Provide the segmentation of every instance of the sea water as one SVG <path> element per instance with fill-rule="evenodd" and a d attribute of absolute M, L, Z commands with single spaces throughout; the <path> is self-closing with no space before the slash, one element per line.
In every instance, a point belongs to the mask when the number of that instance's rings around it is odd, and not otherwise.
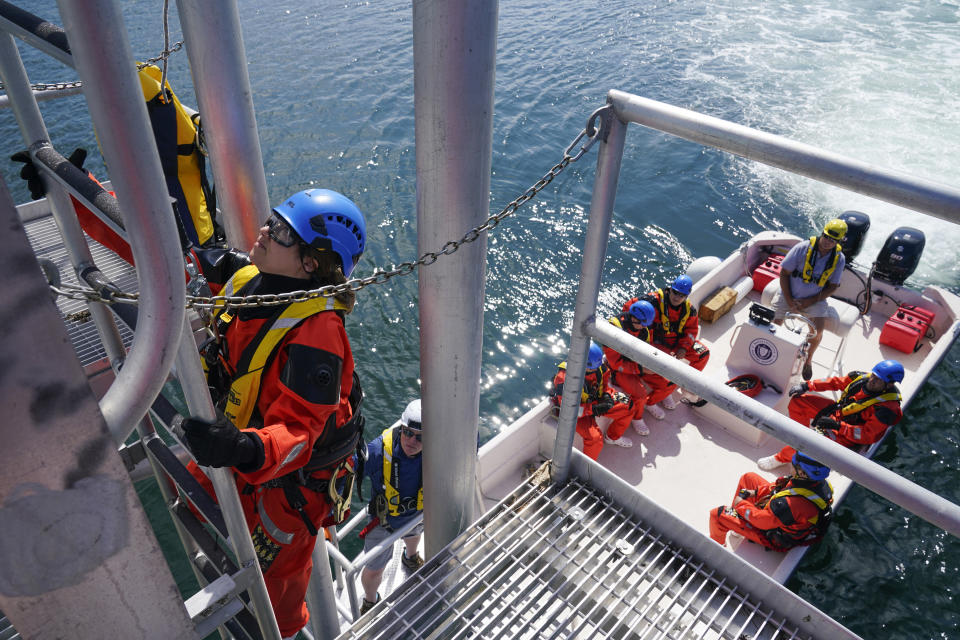
<path fill-rule="evenodd" d="M 500 4 L 490 212 L 503 208 L 555 164 L 611 88 L 691 109 L 932 180 L 956 183 L 960 162 L 960 117 L 955 107 L 960 88 L 960 8 L 954 3 L 860 0 L 789 3 L 742 1 L 506 0 Z M 368 217 L 368 248 L 356 275 L 412 259 L 417 256 L 411 3 L 392 0 L 323 2 L 241 0 L 240 12 L 271 202 L 309 186 L 336 188 L 354 198 Z M 928 244 L 912 285 L 938 284 L 960 294 L 959 229 L 951 224 L 633 126 L 627 139 L 601 296 L 601 313 L 612 313 L 627 296 L 661 285 L 699 255 L 725 256 L 758 230 L 775 229 L 806 236 L 832 216 L 849 209 L 867 212 L 873 223 L 858 261 L 869 264 L 892 229 L 905 224 L 924 230 Z M 565 355 L 596 158 L 591 152 L 489 235 L 479 429 L 484 442 L 545 396 L 547 382 Z M 853 489 L 825 540 L 811 552 L 788 586 L 865 638 L 960 638 L 960 542 L 862 488 Z M 368 439 L 395 420 L 407 402 L 420 394 L 417 287 L 413 276 L 360 293 L 358 310 L 348 318 L 348 330 L 367 397 Z M 953 348 L 876 456 L 881 465 L 960 503 L 960 347 Z M 41 105 L 52 139 L 65 156 L 77 145 L 92 151 L 87 167 L 106 176 L 79 96 Z M 143 60 L 163 49 L 160 0 L 122 2 L 134 53 Z M 33 83 L 74 79 L 69 69 L 25 52 Z M 170 58 L 169 79 L 185 104 L 196 105 L 183 52 Z M 0 112 L 3 152 L 7 156 L 22 146 L 11 112 Z M 11 163 L 2 170 L 17 202 L 28 197 Z M 58 23 L 52 0 L 33 0 L 25 8 Z M 175 7 L 171 7 L 171 38 L 181 39 Z M 166 517 L 159 502 L 149 509 L 155 520 Z"/>

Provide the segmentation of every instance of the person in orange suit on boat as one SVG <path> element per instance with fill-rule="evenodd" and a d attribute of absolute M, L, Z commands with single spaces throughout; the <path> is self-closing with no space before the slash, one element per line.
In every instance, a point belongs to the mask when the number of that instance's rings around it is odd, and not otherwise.
<path fill-rule="evenodd" d="M 694 368 L 701 371 L 706 367 L 710 354 L 708 349 L 697 338 L 699 331 L 699 323 L 697 309 L 689 302 L 688 297 L 692 290 L 693 282 L 689 276 L 683 275 L 677 277 L 669 287 L 658 289 L 640 298 L 633 298 L 624 304 L 625 313 L 633 303 L 641 299 L 649 302 L 657 313 L 651 325 L 653 332 L 653 345 L 679 359 L 684 359 Z M 673 396 L 673 392 L 677 389 L 677 385 L 670 383 L 665 386 L 652 392 L 647 399 L 648 410 L 657 420 L 665 417 L 664 409 L 673 410 L 678 406 L 678 402 Z"/>
<path fill-rule="evenodd" d="M 710 538 L 725 546 L 727 532 L 733 532 L 749 540 L 774 550 L 783 551 L 798 546 L 811 544 L 821 539 L 832 516 L 832 488 L 826 480 L 830 472 L 829 468 L 797 451 L 792 460 L 794 474 L 770 482 L 756 473 L 746 473 L 741 477 L 731 506 L 720 506 L 710 512 Z"/>
<path fill-rule="evenodd" d="M 199 465 L 231 468 L 282 637 L 292 637 L 307 624 L 309 615 L 304 600 L 312 565 L 310 557 L 320 531 L 347 518 L 354 475 L 353 453 L 362 447 L 363 417 L 358 408 L 362 397 L 344 321 L 354 304 L 355 294 L 349 291 L 330 297 L 321 297 L 279 305 L 216 310 L 212 327 L 218 337 L 204 348 L 204 358 L 215 403 L 222 412 L 214 423 L 192 418 L 182 420 L 184 439 Z M 247 256 L 233 251 L 217 250 L 201 251 L 205 277 L 223 286 L 223 295 L 278 294 L 344 283 L 364 250 L 366 225 L 362 213 L 351 200 L 332 190 L 312 189 L 294 194 L 272 212 Z M 211 483 L 193 462 L 190 470 L 209 491 Z"/>
<path fill-rule="evenodd" d="M 632 421 L 641 419 L 643 407 L 634 403 L 627 395 L 616 391 L 610 387 L 610 368 L 605 362 L 602 347 L 592 342 L 588 354 L 587 365 L 576 426 L 576 432 L 583 438 L 584 446 L 583 453 L 592 459 L 597 459 L 605 443 L 627 448 L 632 447 L 632 441 L 624 433 Z M 560 407 L 566 371 L 566 362 L 562 362 L 554 378 L 550 395 L 551 401 L 555 406 Z M 606 416 L 610 421 L 606 434 L 599 428 L 596 420 L 597 416 Z"/>
<path fill-rule="evenodd" d="M 636 406 L 647 407 L 649 396 L 662 393 L 670 384 L 668 380 L 657 374 L 643 369 L 639 364 L 609 347 L 604 346 L 603 350 L 611 369 L 611 381 L 633 399 Z M 632 303 L 627 310 L 618 317 L 612 317 L 608 319 L 610 323 L 642 341 L 653 344 L 653 332 L 649 327 L 657 315 L 651 303 L 645 300 L 639 300 Z M 650 431 L 643 418 L 632 422 L 634 429 L 642 436 L 649 435 Z"/>
<path fill-rule="evenodd" d="M 880 440 L 888 428 L 896 424 L 902 419 L 901 396 L 896 384 L 904 379 L 904 368 L 900 362 L 890 359 L 879 362 L 869 373 L 854 371 L 847 375 L 803 382 L 790 389 L 791 400 L 788 405 L 789 416 L 794 420 L 849 448 L 872 444 Z M 765 470 L 771 470 L 791 460 L 795 449 L 787 446 L 775 454 L 758 460 L 758 466 Z M 843 391 L 838 402 L 808 391 Z"/>

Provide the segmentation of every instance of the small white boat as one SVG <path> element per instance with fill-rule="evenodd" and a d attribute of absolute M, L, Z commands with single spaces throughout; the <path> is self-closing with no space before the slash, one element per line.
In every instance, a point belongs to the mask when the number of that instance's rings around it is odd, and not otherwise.
<path fill-rule="evenodd" d="M 698 408 L 682 403 L 662 420 L 645 417 L 651 432 L 646 438 L 629 432 L 635 445 L 629 449 L 606 445 L 597 462 L 696 531 L 708 536 L 708 510 L 731 503 L 740 476 L 749 470 L 775 479 L 776 473 L 759 471 L 756 461 L 779 450 L 785 443 L 711 402 Z M 846 268 L 841 285 L 828 302 L 831 312 L 822 342 L 813 359 L 813 378 L 823 378 L 853 371 L 868 371 L 879 361 L 892 357 L 903 363 L 907 374 L 899 387 L 906 407 L 960 332 L 960 298 L 936 286 L 919 292 L 872 275 L 859 265 Z M 696 260 L 691 270 L 696 281 L 689 300 L 696 306 L 726 286 L 738 292 L 733 308 L 711 323 L 700 321 L 700 339 L 712 352 L 703 374 L 721 383 L 742 374 L 758 375 L 766 385 L 754 400 L 787 416 L 788 388 L 800 381 L 800 369 L 805 357 L 806 323 L 787 320 L 785 327 L 750 320 L 751 306 L 768 303 L 779 283 L 775 277 L 760 291 L 752 276 L 771 254 L 782 254 L 802 238 L 778 232 L 762 232 L 721 262 L 718 258 Z M 480 486 L 484 497 L 499 499 L 515 487 L 526 464 L 553 457 L 558 412 L 545 400 L 483 447 L 480 460 Z M 888 321 L 902 305 L 932 311 L 935 319 L 909 354 L 881 343 L 880 337 Z M 807 549 L 800 546 L 787 553 L 774 552 L 752 543 L 730 539 L 730 551 L 779 582 L 786 582 Z M 835 470 L 830 477 L 837 505 L 852 484 L 850 479 Z M 877 449 L 878 442 L 863 453 L 869 457 Z M 789 472 L 788 464 L 777 470 L 782 475 Z M 758 273 L 756 283 L 761 285 L 766 279 Z M 601 428 L 610 420 L 600 418 Z"/>

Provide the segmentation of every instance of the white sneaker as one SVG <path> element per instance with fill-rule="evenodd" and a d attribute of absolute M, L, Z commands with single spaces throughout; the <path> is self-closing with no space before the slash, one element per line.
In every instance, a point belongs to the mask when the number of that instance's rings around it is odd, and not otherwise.
<path fill-rule="evenodd" d="M 770 471 L 779 467 L 786 464 L 776 459 L 775 455 L 765 457 L 761 458 L 756 462 L 759 468 L 766 471 Z"/>
<path fill-rule="evenodd" d="M 650 434 L 650 430 L 642 418 L 638 420 L 633 420 L 631 423 L 632 426 L 637 433 L 642 436 L 646 436 Z"/>
<path fill-rule="evenodd" d="M 675 410 L 679 406 L 679 402 L 674 398 L 673 393 L 662 400 L 661 403 L 662 407 L 669 411 Z"/>
<path fill-rule="evenodd" d="M 604 440 L 605 443 L 625 448 L 629 448 L 633 446 L 632 440 L 625 436 L 621 436 L 619 439 L 615 440 L 611 439 L 605 435 Z"/>
<path fill-rule="evenodd" d="M 647 405 L 645 408 L 648 413 L 658 420 L 663 420 L 666 415 L 665 411 L 659 406 L 655 404 L 651 405 Z"/>

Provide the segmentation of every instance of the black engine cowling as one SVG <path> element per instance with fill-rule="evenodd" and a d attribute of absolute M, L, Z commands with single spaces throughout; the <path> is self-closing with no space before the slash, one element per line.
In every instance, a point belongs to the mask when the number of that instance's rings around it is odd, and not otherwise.
<path fill-rule="evenodd" d="M 913 274 L 920 260 L 925 244 L 925 236 L 922 231 L 909 227 L 901 227 L 892 232 L 881 249 L 874 265 L 874 277 L 881 279 L 897 286 L 902 285 L 909 276 Z"/>

